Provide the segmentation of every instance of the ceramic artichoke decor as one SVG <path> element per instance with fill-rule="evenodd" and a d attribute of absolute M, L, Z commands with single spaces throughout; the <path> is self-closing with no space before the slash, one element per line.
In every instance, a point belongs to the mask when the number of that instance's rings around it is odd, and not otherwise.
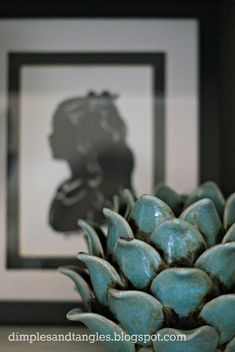
<path fill-rule="evenodd" d="M 107 220 L 107 235 L 99 228 L 82 220 L 78 221 L 87 238 L 89 253 L 78 253 L 78 267 L 69 266 L 60 268 L 61 272 L 72 279 L 84 303 L 86 313 L 76 308 L 68 313 L 68 319 L 82 322 L 94 333 L 112 336 L 102 342 L 112 351 L 124 352 L 145 351 L 170 352 L 213 352 L 218 351 L 235 352 L 235 193 L 225 200 L 219 188 L 212 182 L 206 182 L 188 197 L 181 196 L 164 184 L 157 185 L 154 196 L 145 194 L 137 200 L 130 191 L 125 190 L 122 197 L 115 197 L 114 210 L 106 209 L 102 210 Z M 184 334 L 187 338 L 183 341 L 165 341 L 164 336 Z M 125 338 L 119 341 L 112 338 L 115 334 L 119 336 L 138 336 L 137 340 Z M 142 340 L 144 335 L 151 338 Z M 156 339 L 157 334 L 160 338 Z"/>

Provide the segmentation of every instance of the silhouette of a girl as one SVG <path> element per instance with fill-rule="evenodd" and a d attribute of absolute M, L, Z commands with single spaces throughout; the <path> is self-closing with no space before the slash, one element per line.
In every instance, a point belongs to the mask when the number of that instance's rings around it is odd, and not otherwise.
<path fill-rule="evenodd" d="M 114 102 L 117 97 L 106 91 L 100 95 L 90 92 L 87 96 L 74 98 L 63 101 L 57 108 L 53 117 L 53 131 L 49 138 L 50 144 L 54 158 L 66 160 L 71 172 L 71 177 L 63 182 L 58 188 L 50 207 L 49 218 L 49 222 L 53 229 L 60 232 L 70 232 L 78 229 L 77 221 L 80 218 L 91 220 L 102 224 L 103 219 L 102 208 L 110 205 L 114 194 L 118 194 L 123 188 L 127 188 L 132 189 L 131 177 L 134 165 L 134 160 L 133 155 L 126 143 L 126 127 Z"/>

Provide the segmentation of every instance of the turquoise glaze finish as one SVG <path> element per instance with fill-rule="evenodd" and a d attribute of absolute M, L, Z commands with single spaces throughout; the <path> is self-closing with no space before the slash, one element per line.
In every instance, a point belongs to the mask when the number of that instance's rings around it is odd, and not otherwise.
<path fill-rule="evenodd" d="M 128 189 L 124 189 L 119 195 L 115 195 L 113 198 L 113 205 L 112 209 L 114 212 L 118 212 L 121 215 L 126 219 L 128 219 L 131 211 L 134 205 L 135 205 L 136 199 L 134 192 Z"/>
<path fill-rule="evenodd" d="M 114 210 L 104 209 L 106 225 L 103 229 L 89 222 L 80 221 L 79 223 L 87 238 L 88 253 L 78 253 L 78 266 L 85 263 L 83 267 L 68 266 L 58 269 L 65 275 L 72 279 L 85 305 L 87 314 L 76 310 L 69 313 L 68 319 L 80 321 L 87 325 L 91 331 L 101 334 L 116 332 L 120 334 L 134 335 L 137 341 L 107 341 L 106 345 L 111 351 L 136 352 L 235 352 L 235 251 L 234 194 L 227 199 L 223 218 L 224 199 L 221 193 L 212 182 L 203 185 L 188 197 L 179 195 L 163 183 L 156 188 L 156 194 L 163 199 L 148 195 L 136 199 L 134 193 L 127 190 L 114 197 Z M 187 334 L 187 341 L 153 341 L 158 333 L 165 334 L 171 332 Z M 150 335 L 154 338 L 144 345 L 143 334 Z M 184 204 L 188 204 L 197 201 L 186 208 Z M 177 216 L 181 213 L 180 218 L 175 218 L 174 211 Z M 174 212 L 169 208 L 170 204 Z"/>
<path fill-rule="evenodd" d="M 126 209 L 124 214 L 124 218 L 126 218 L 126 220 L 129 216 L 131 211 L 135 204 L 136 200 L 134 195 L 133 192 L 127 189 L 126 188 L 123 192 L 123 198 L 125 199 L 126 205 Z"/>
<path fill-rule="evenodd" d="M 158 225 L 163 222 L 174 217 L 172 210 L 168 206 L 168 205 L 159 199 L 155 197 L 147 195 L 142 195 L 138 200 L 132 210 L 130 216 L 130 220 L 133 225 L 137 231 L 136 235 L 140 237 L 146 237 L 153 232 Z"/>
<path fill-rule="evenodd" d="M 222 238 L 222 233 L 223 233 L 221 220 L 220 219 L 214 205 L 211 200 L 207 199 L 203 199 L 198 201 L 187 208 L 183 212 L 180 217 L 181 220 L 184 220 L 190 223 L 199 230 L 199 231 L 203 236 L 208 246 L 210 247 L 220 242 Z"/>
<path fill-rule="evenodd" d="M 73 266 L 66 266 L 58 268 L 59 272 L 63 274 L 72 279 L 75 284 L 75 287 L 82 299 L 82 300 L 88 311 L 92 310 L 91 309 L 92 302 L 94 301 L 94 297 L 93 293 L 91 289 L 85 280 L 81 275 L 79 270 L 77 270 L 77 268 Z"/>
<path fill-rule="evenodd" d="M 206 304 L 202 310 L 200 314 L 200 318 L 201 318 L 208 324 L 214 327 L 219 333 L 220 339 L 220 344 L 223 344 L 229 341 L 235 334 L 235 294 L 226 294 L 228 295 L 223 295 L 214 299 Z"/>
<path fill-rule="evenodd" d="M 215 352 L 218 342 L 218 335 L 216 331 L 213 327 L 209 326 L 204 326 L 191 330 L 181 330 L 170 328 L 165 328 L 158 331 L 159 336 L 163 340 L 165 335 L 183 335 L 187 336 L 185 341 L 170 342 L 172 341 L 165 342 L 167 341 L 158 341 L 154 342 L 154 350 L 157 352 Z"/>
<path fill-rule="evenodd" d="M 163 269 L 164 265 L 161 258 L 159 254 L 153 247 L 142 241 L 134 239 L 132 240 L 124 239 L 120 238 L 122 239 L 118 239 L 114 252 L 114 260 L 117 262 L 120 269 L 124 275 L 131 283 L 135 288 L 140 289 L 144 289 L 148 287 L 150 283 L 157 273 Z"/>
<path fill-rule="evenodd" d="M 235 242 L 231 242 L 224 244 L 218 245 L 211 248 L 204 252 L 198 259 L 195 264 L 195 266 L 205 271 L 209 275 L 217 281 L 223 286 L 230 290 L 235 284 Z"/>
<path fill-rule="evenodd" d="M 124 285 L 119 275 L 114 267 L 106 261 L 100 258 L 96 257 L 83 253 L 79 253 L 77 256 L 81 261 L 85 263 L 89 271 L 93 288 L 98 299 L 101 304 L 107 305 L 107 292 L 110 287 L 119 286 L 124 286 Z"/>
<path fill-rule="evenodd" d="M 176 265 L 181 265 L 190 266 L 194 263 L 197 258 L 206 248 L 206 244 L 202 236 L 198 230 L 190 224 L 184 221 L 177 219 L 173 219 L 160 224 L 152 234 L 150 238 L 150 242 L 155 248 L 160 250 L 166 262 L 171 266 Z"/>
<path fill-rule="evenodd" d="M 157 185 L 154 192 L 155 197 L 159 198 L 160 199 L 166 203 L 172 210 L 177 217 L 181 212 L 183 207 L 183 198 L 176 192 L 171 188 L 165 184 L 163 183 L 161 183 Z"/>
<path fill-rule="evenodd" d="M 224 213 L 224 223 L 225 229 L 228 229 L 234 222 L 235 224 L 235 193 L 233 193 L 228 199 L 226 202 Z"/>
<path fill-rule="evenodd" d="M 213 202 L 220 217 L 221 218 L 223 218 L 224 208 L 225 204 L 225 200 L 223 194 L 215 183 L 211 181 L 209 181 L 204 183 L 197 189 L 191 194 L 190 194 L 186 200 L 185 205 L 185 206 L 189 206 L 190 204 L 194 203 L 199 200 L 206 198 L 210 199 Z"/>
<path fill-rule="evenodd" d="M 157 331 L 162 325 L 164 321 L 163 308 L 162 304 L 156 299 L 149 294 L 143 292 L 137 291 L 119 291 L 115 289 L 110 289 L 108 296 L 108 304 L 110 309 L 113 313 L 122 326 L 130 335 L 134 334 L 140 335 L 147 334 L 149 335 Z M 143 345 L 144 343 L 140 341 L 139 344 Z"/>
<path fill-rule="evenodd" d="M 235 350 L 235 336 L 228 344 L 224 352 L 234 352 Z"/>
<path fill-rule="evenodd" d="M 114 340 L 114 335 L 115 333 L 120 336 L 122 335 L 126 335 L 126 332 L 119 326 L 110 320 L 100 315 L 93 313 L 82 313 L 77 309 L 72 309 L 67 315 L 67 319 L 74 321 L 79 321 L 85 324 L 93 334 L 98 333 L 99 335 L 103 335 L 110 336 Z M 131 341 L 108 341 L 107 340 L 103 342 L 105 346 L 115 352 L 135 352 L 135 347 Z"/>
<path fill-rule="evenodd" d="M 121 237 L 134 238 L 132 230 L 129 224 L 128 223 L 122 216 L 115 212 L 109 209 L 104 208 L 103 212 L 105 216 L 108 221 L 108 225 L 107 246 L 107 250 L 108 254 L 112 255 L 117 239 Z"/>
<path fill-rule="evenodd" d="M 235 241 L 235 222 L 228 230 L 225 235 L 223 239 L 222 243 L 226 243 Z"/>
<path fill-rule="evenodd" d="M 104 253 L 101 242 L 96 232 L 91 225 L 90 225 L 86 222 L 82 220 L 79 220 L 78 223 L 79 225 L 83 230 L 87 241 L 89 254 L 100 257 L 104 258 Z"/>
<path fill-rule="evenodd" d="M 200 309 L 205 303 L 207 295 L 211 293 L 213 286 L 212 282 L 208 275 L 199 269 L 189 268 L 171 268 L 163 271 L 154 279 L 151 288 L 151 290 L 154 296 L 161 301 L 164 306 L 168 307 L 176 313 L 180 317 L 188 317 Z"/>

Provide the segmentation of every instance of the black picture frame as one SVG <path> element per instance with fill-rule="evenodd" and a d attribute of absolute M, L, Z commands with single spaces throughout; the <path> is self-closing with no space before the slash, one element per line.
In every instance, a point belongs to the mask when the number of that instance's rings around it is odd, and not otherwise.
<path fill-rule="evenodd" d="M 80 1 L 52 0 L 47 2 L 21 1 L 13 0 L 9 6 L 9 1 L 3 0 L 0 6 L 0 18 L 6 19 L 19 18 L 106 18 L 111 19 L 128 18 L 132 19 L 141 18 L 147 18 L 151 19 L 160 18 L 189 19 L 194 18 L 198 20 L 200 30 L 199 39 L 199 55 L 200 69 L 199 78 L 200 82 L 198 91 L 200 103 L 199 113 L 200 121 L 200 182 L 210 179 L 216 181 L 227 195 L 235 186 L 235 163 L 231 163 L 235 158 L 235 138 L 228 138 L 234 135 L 234 67 L 232 60 L 235 46 L 231 47 L 232 36 L 235 32 L 231 20 L 234 14 L 234 7 L 231 1 L 196 1 L 192 0 L 186 1 L 153 0 L 141 1 L 124 0 L 116 1 L 111 0 L 107 1 L 101 0 L 94 5 L 94 1 L 90 0 Z M 67 323 L 64 315 L 70 306 L 74 306 L 77 302 L 69 304 L 64 302 L 53 303 L 47 302 L 43 303 L 39 302 L 24 303 L 5 301 L 0 303 L 0 324 L 22 323 L 26 324 L 45 323 Z M 222 54 L 219 49 L 219 45 L 222 41 Z M 225 55 L 229 48 L 230 56 Z"/>
<path fill-rule="evenodd" d="M 44 52 L 36 53 L 11 52 L 8 56 L 8 95 L 9 99 L 8 124 L 8 154 L 7 201 L 7 269 L 54 269 L 64 265 L 77 265 L 77 260 L 70 257 L 24 257 L 20 255 L 19 216 L 20 211 L 19 206 L 19 150 L 20 138 L 19 134 L 20 116 L 19 111 L 20 107 L 21 85 L 21 70 L 25 65 L 30 67 L 41 65 L 53 66 L 60 65 L 83 65 L 81 64 L 101 66 L 111 65 L 140 66 L 147 65 L 151 67 L 153 74 L 152 80 L 153 82 L 152 90 L 153 104 L 153 132 L 155 137 L 153 145 L 153 174 L 154 185 L 159 182 L 164 181 L 164 138 L 165 72 L 165 53 L 146 52 L 142 53 L 135 52 L 115 53 L 101 52 L 63 53 L 59 52 L 55 53 L 48 53 Z"/>

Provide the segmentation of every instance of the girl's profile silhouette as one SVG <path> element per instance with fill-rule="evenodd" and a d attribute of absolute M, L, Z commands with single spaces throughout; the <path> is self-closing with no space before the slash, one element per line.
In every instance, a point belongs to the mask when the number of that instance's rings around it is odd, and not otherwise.
<path fill-rule="evenodd" d="M 53 229 L 60 232 L 68 232 L 77 230 L 78 226 L 77 222 L 79 218 L 86 219 L 101 223 L 103 219 L 102 208 L 106 206 L 110 206 L 114 195 L 119 193 L 122 189 L 127 188 L 132 189 L 131 177 L 134 165 L 134 158 L 132 153 L 126 143 L 126 127 L 115 103 L 117 96 L 113 95 L 107 91 L 105 91 L 99 95 L 93 92 L 89 92 L 87 96 L 68 99 L 59 104 L 53 116 L 53 130 L 49 138 L 53 158 L 58 159 L 62 159 L 67 162 L 71 172 L 71 177 L 60 184 L 52 201 L 50 206 L 49 217 L 49 222 Z"/>

